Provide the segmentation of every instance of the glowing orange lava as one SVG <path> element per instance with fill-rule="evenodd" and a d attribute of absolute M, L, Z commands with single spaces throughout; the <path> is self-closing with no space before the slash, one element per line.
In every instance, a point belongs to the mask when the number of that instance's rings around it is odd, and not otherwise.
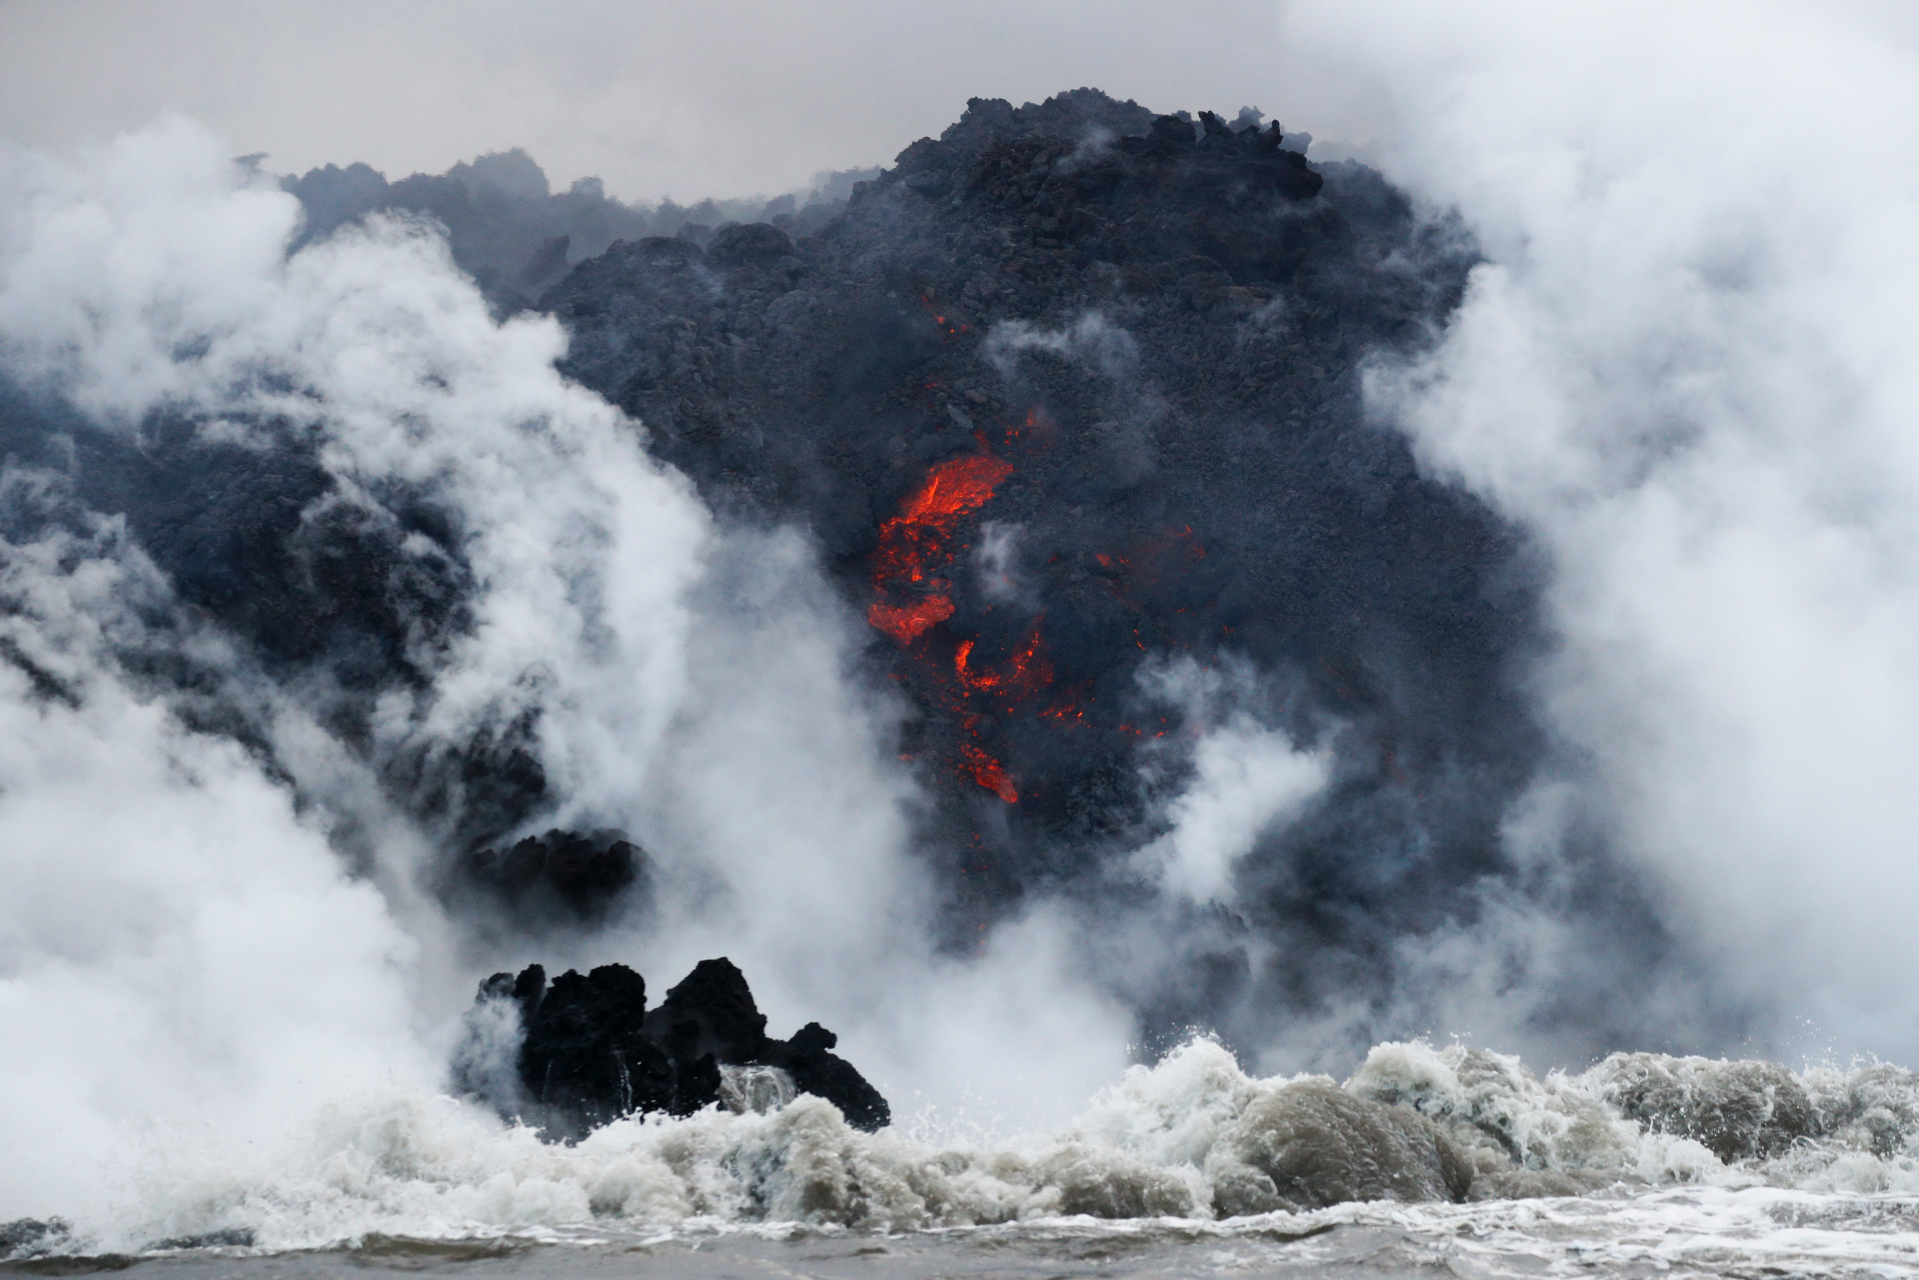
<path fill-rule="evenodd" d="M 971 665 L 975 639 L 959 640 L 949 669 L 942 658 L 946 642 L 927 633 L 956 614 L 947 572 L 959 549 L 952 544 L 962 518 L 990 501 L 998 485 L 1014 472 L 1014 464 L 985 453 L 950 460 L 933 468 L 922 485 L 903 502 L 899 514 L 882 524 L 872 562 L 873 599 L 867 621 L 912 654 L 930 679 L 936 698 L 959 716 L 961 727 L 975 740 L 960 742 L 959 772 L 1010 805 L 1019 802 L 1019 792 L 1006 766 L 976 742 L 981 716 L 966 711 L 989 700 L 999 715 L 1013 715 L 1016 704 L 1053 682 L 1053 670 L 1042 649 L 1039 628 L 1044 616 L 1036 617 L 1024 642 L 998 667 L 979 668 Z M 988 444 L 983 433 L 977 433 L 983 448 Z"/>
<path fill-rule="evenodd" d="M 997 485 L 1014 471 L 1012 464 L 996 457 L 978 455 L 949 460 L 933 468 L 924 484 L 903 505 L 900 514 L 883 523 L 873 561 L 873 580 L 877 597 L 868 614 L 869 623 L 905 647 L 937 623 L 951 617 L 955 608 L 942 589 L 948 584 L 934 575 L 954 558 L 947 545 L 961 516 L 990 500 Z M 933 591 L 895 603 L 890 598 L 901 590 L 923 584 Z"/>
<path fill-rule="evenodd" d="M 952 616 L 955 607 L 949 597 L 942 596 L 930 596 L 901 608 L 875 601 L 869 608 L 868 619 L 870 625 L 891 637 L 902 646 L 906 646 L 934 625 Z"/>
<path fill-rule="evenodd" d="M 1010 776 L 997 760 L 972 743 L 961 743 L 962 767 L 979 785 L 995 793 L 1003 801 L 1009 804 L 1018 803 L 1019 796 Z"/>
<path fill-rule="evenodd" d="M 901 514 L 882 527 L 882 540 L 887 528 L 906 523 L 941 523 L 950 531 L 952 522 L 961 514 L 982 505 L 991 498 L 997 485 L 1014 471 L 1010 462 L 988 455 L 975 455 L 950 460 L 935 467 L 922 487 L 903 506 Z"/>
<path fill-rule="evenodd" d="M 1032 629 L 1023 645 L 1010 656 L 1006 664 L 998 670 L 975 670 L 969 662 L 975 643 L 970 639 L 959 643 L 955 657 L 956 675 L 963 686 L 974 691 L 992 693 L 1016 699 L 1024 698 L 1051 683 L 1054 673 L 1041 648 L 1040 626 L 1044 618 L 1043 612 L 1033 622 Z"/>

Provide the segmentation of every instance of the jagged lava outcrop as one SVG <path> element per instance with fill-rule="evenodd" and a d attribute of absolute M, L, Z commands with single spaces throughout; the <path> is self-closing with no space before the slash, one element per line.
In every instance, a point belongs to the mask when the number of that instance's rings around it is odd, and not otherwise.
<path fill-rule="evenodd" d="M 726 958 L 704 960 L 654 1008 L 648 1010 L 643 976 L 621 964 L 602 965 L 585 974 L 569 970 L 549 982 L 542 965 L 494 975 L 482 982 L 454 1060 L 455 1086 L 510 1118 L 533 1124 L 550 1137 L 569 1141 L 621 1116 L 650 1113 L 686 1115 L 719 1103 L 740 1109 L 783 1103 L 796 1093 L 810 1093 L 834 1104 L 855 1128 L 877 1131 L 891 1120 L 888 1103 L 851 1064 L 833 1053 L 838 1037 L 813 1021 L 784 1041 L 765 1035 L 766 1022 L 741 971 Z"/>

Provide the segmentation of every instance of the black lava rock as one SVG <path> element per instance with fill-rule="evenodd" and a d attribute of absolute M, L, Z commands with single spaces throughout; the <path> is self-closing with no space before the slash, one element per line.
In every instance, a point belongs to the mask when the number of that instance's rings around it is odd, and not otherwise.
<path fill-rule="evenodd" d="M 496 973 L 481 983 L 465 1041 L 456 1053 L 455 1085 L 507 1115 L 536 1124 L 550 1139 L 571 1141 L 620 1116 L 653 1111 L 685 1116 L 721 1101 L 722 1065 L 775 1067 L 788 1073 L 796 1090 L 832 1101 L 853 1126 L 873 1132 L 891 1121 L 888 1103 L 851 1064 L 831 1053 L 838 1037 L 812 1022 L 788 1042 L 766 1037 L 765 1022 L 740 971 L 727 958 L 703 960 L 653 1011 L 647 1011 L 644 978 L 622 964 L 603 965 L 584 975 L 569 970 L 548 984 L 544 969 L 535 963 L 518 974 Z M 483 1060 L 504 1049 L 486 1035 L 504 1006 L 513 1006 L 522 1029 L 512 1054 L 511 1088 Z"/>
<path fill-rule="evenodd" d="M 42 1220 L 22 1218 L 0 1224 L 0 1260 L 34 1257 L 49 1251 L 68 1235 L 70 1228 L 64 1220 L 57 1218 Z"/>
<path fill-rule="evenodd" d="M 644 1032 L 645 986 L 642 977 L 623 965 L 602 965 L 584 976 L 570 970 L 552 981 L 536 1001 L 520 1051 L 519 1070 L 524 1086 L 546 1111 L 549 1128 L 557 1128 L 566 1136 L 576 1136 L 629 1112 L 668 1109 L 674 1100 L 672 1068 L 662 1051 Z"/>
<path fill-rule="evenodd" d="M 461 862 L 453 882 L 460 890 L 481 892 L 518 923 L 531 926 L 555 919 L 594 925 L 603 922 L 618 904 L 644 896 L 647 863 L 644 852 L 619 830 L 603 829 L 585 833 L 552 829 L 543 835 L 528 836 L 507 847 L 473 849 Z"/>
<path fill-rule="evenodd" d="M 871 1131 L 884 1127 L 890 1120 L 890 1105 L 849 1063 L 828 1051 L 837 1045 L 837 1035 L 815 1022 L 809 1023 L 782 1045 L 771 1041 L 761 1061 L 787 1070 L 798 1090 L 832 1100 L 852 1126 Z"/>
<path fill-rule="evenodd" d="M 648 1017 L 648 1027 L 663 1041 L 680 1046 L 681 1053 L 692 1058 L 711 1054 L 720 1061 L 745 1064 L 761 1061 L 769 1042 L 765 1034 L 766 1017 L 760 1013 L 742 973 L 728 959 L 722 958 L 701 961 L 682 982 L 670 990 L 659 1008 Z"/>

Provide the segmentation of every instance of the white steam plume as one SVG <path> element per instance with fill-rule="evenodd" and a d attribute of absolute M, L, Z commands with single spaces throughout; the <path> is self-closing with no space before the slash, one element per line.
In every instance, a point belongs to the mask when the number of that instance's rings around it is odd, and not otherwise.
<path fill-rule="evenodd" d="M 1715 990 L 1764 1018 L 1746 1051 L 1831 1048 L 1919 1060 L 1911 976 L 1918 961 L 1919 649 L 1919 169 L 1919 56 L 1867 7 L 1733 3 L 1423 4 L 1306 2 L 1289 11 L 1301 55 L 1345 67 L 1393 123 L 1379 150 L 1389 176 L 1440 207 L 1457 205 L 1489 255 L 1437 353 L 1414 368 L 1377 375 L 1371 399 L 1410 432 L 1429 471 L 1456 478 L 1533 532 L 1551 557 L 1547 613 L 1558 643 L 1535 673 L 1539 707 L 1568 761 L 1554 786 L 1570 812 L 1606 815 L 1615 848 L 1647 878 L 1666 925 L 1712 968 Z M 1814 1021 L 1817 1041 L 1791 1043 L 1789 1022 Z"/>
<path fill-rule="evenodd" d="M 418 946 L 396 926 L 375 889 L 346 880 L 317 825 L 296 816 L 288 793 L 269 782 L 236 743 L 183 730 L 163 705 L 137 697 L 115 676 L 111 647 L 128 642 L 140 609 L 163 605 L 167 588 L 107 520 L 88 539 L 60 533 L 24 547 L 0 542 L 0 629 L 13 662 L 0 663 L 0 865 L 6 884 L 0 926 L 0 1201 L 10 1213 L 97 1212 L 111 1190 L 103 1171 L 126 1173 L 154 1148 L 212 1137 L 217 1156 L 238 1166 L 261 1157 L 308 1119 L 321 1090 L 350 1090 L 432 1070 L 410 1033 L 406 978 Z"/>
<path fill-rule="evenodd" d="M 1266 832 L 1294 815 L 1327 785 L 1332 765 L 1328 748 L 1302 752 L 1286 733 L 1260 723 L 1242 704 L 1258 701 L 1257 678 L 1252 669 L 1231 663 L 1226 669 L 1202 668 L 1189 657 L 1166 665 L 1147 668 L 1140 681 L 1157 701 L 1180 704 L 1197 740 L 1192 745 L 1192 779 L 1166 809 L 1170 830 L 1137 852 L 1136 863 L 1169 892 L 1203 903 L 1230 901 L 1233 868 Z"/>
<path fill-rule="evenodd" d="M 240 1148 L 385 1074 L 415 1092 L 438 1086 L 445 1030 L 486 968 L 513 963 L 637 962 L 657 994 L 703 955 L 731 954 L 755 984 L 778 1035 L 815 1016 L 842 1033 L 842 1049 L 899 1102 L 998 1093 L 1040 1111 L 1075 1105 L 1123 1063 L 1124 1019 L 1071 978 L 1058 927 L 1037 914 L 961 964 L 930 955 L 923 890 L 907 852 L 910 790 L 887 745 L 896 709 L 848 673 L 862 636 L 796 536 L 720 534 L 684 479 L 647 459 L 637 426 L 555 372 L 565 335 L 546 317 L 497 324 L 431 233 L 404 222 L 377 222 L 286 258 L 298 204 L 233 168 L 218 140 L 176 121 L 73 160 L 0 151 L 0 361 L 8 375 L 131 434 L 155 408 L 206 419 L 221 436 L 273 447 L 257 424 L 274 421 L 314 442 L 337 488 L 305 513 L 345 504 L 380 522 L 382 491 L 401 481 L 452 511 L 456 549 L 472 569 L 472 624 L 441 650 L 420 627 L 412 655 L 432 687 L 385 694 L 358 752 L 324 730 L 305 683 L 272 683 L 206 624 L 191 622 L 116 519 L 80 518 L 89 534 L 43 532 L 3 547 L 10 663 L 0 665 L 0 876 L 10 889 L 0 901 L 0 1194 L 8 1213 L 92 1213 L 114 1189 L 110 1172 Z M 628 827 L 660 862 L 661 910 L 648 930 L 579 943 L 580 955 L 482 954 L 421 890 L 425 853 L 445 833 L 386 804 L 375 779 L 387 762 L 443 752 L 536 711 L 535 745 L 557 804 L 544 821 Z M 296 785 L 293 793 L 236 744 L 183 728 L 165 690 L 127 672 L 122 655 L 169 645 L 216 671 Z M 343 821 L 371 845 L 365 879 L 349 878 L 327 845 Z M 62 480 L 13 474 L 34 502 L 59 505 Z M 421 537 L 401 545 L 423 561 L 446 553 Z"/>

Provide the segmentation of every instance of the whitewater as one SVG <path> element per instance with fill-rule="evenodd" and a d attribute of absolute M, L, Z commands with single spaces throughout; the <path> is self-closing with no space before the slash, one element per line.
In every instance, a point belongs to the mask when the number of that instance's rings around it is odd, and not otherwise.
<path fill-rule="evenodd" d="M 1591 1268 L 1626 1273 L 1890 1275 L 1919 1266 L 1919 1075 L 1881 1065 L 1787 1071 L 1765 1063 L 1619 1054 L 1581 1073 L 1534 1076 L 1516 1058 L 1458 1045 L 1381 1044 L 1342 1087 L 1324 1077 L 1252 1078 L 1217 1044 L 1200 1038 L 1103 1089 L 1070 1127 L 1045 1135 L 996 1132 L 929 1112 L 871 1136 L 850 1129 L 828 1104 L 805 1096 L 774 1109 L 618 1120 L 573 1146 L 554 1145 L 453 1097 L 396 1087 L 335 1099 L 298 1145 L 256 1168 L 195 1161 L 190 1135 L 169 1140 L 107 1219 L 55 1224 L 8 1267 L 61 1274 L 130 1267 L 196 1275 L 458 1266 L 505 1274 L 1155 1274 L 1556 1274 Z M 1418 1131 L 1371 1132 L 1332 1121 L 1325 1095 L 1389 1103 L 1431 1120 L 1472 1169 L 1462 1203 L 1422 1201 Z M 1314 1205 L 1371 1179 L 1406 1196 Z"/>

